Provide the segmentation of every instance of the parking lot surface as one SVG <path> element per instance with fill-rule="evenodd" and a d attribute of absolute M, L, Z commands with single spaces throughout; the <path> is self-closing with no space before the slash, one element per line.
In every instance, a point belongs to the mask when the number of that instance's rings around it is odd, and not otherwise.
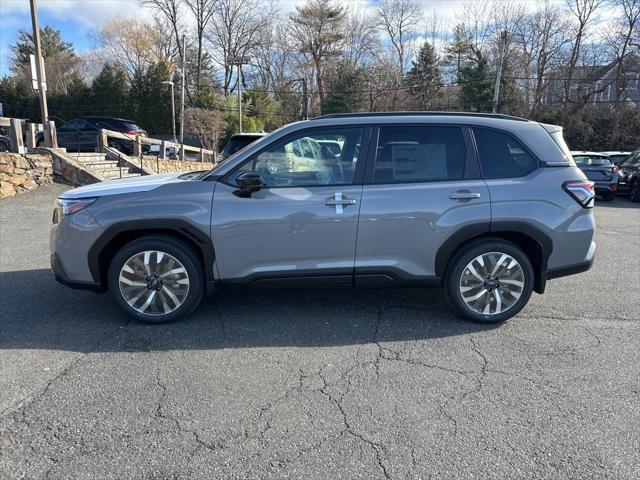
<path fill-rule="evenodd" d="M 596 206 L 598 252 L 594 268 L 586 273 L 549 282 L 545 296 L 535 295 L 520 315 L 503 325 L 483 326 L 457 320 L 439 290 L 243 290 L 223 292 L 209 299 L 186 321 L 164 326 L 148 326 L 126 320 L 108 296 L 72 290 L 56 283 L 48 268 L 48 233 L 54 197 L 66 187 L 54 184 L 0 203 L 0 478 L 157 478 L 367 478 L 640 478 L 640 207 L 623 198 Z"/>

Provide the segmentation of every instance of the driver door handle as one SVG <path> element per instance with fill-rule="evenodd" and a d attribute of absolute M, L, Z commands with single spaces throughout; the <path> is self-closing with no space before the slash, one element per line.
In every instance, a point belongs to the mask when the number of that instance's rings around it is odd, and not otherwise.
<path fill-rule="evenodd" d="M 357 200 L 346 197 L 340 192 L 336 192 L 333 197 L 330 197 L 325 200 L 325 205 L 331 207 L 335 207 L 336 213 L 340 214 L 343 213 L 343 206 L 355 205 L 357 202 Z"/>

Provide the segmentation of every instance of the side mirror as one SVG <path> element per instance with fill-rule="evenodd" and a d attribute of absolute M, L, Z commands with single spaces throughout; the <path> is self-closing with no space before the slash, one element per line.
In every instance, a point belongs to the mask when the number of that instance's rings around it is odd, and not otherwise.
<path fill-rule="evenodd" d="M 243 173 L 236 177 L 236 181 L 240 189 L 240 193 L 249 196 L 254 192 L 258 191 L 263 187 L 264 183 L 263 178 L 256 172 L 252 171 L 248 171 Z"/>

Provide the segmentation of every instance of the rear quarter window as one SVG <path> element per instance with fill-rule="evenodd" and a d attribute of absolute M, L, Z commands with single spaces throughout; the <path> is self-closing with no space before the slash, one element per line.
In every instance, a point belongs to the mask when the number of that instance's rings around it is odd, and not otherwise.
<path fill-rule="evenodd" d="M 525 176 L 538 167 L 538 161 L 527 151 L 521 143 L 512 136 L 506 133 L 495 130 L 474 127 L 473 131 L 484 178 L 496 179 L 497 178 L 512 178 Z"/>

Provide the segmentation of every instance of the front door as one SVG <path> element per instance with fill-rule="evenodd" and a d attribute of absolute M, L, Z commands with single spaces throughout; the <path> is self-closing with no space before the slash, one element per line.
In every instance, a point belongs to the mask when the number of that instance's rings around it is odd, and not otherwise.
<path fill-rule="evenodd" d="M 481 177 L 468 130 L 462 126 L 420 124 L 400 126 L 381 126 L 377 134 L 377 144 L 373 146 L 362 195 L 355 267 L 355 285 L 387 284 L 436 281 L 443 273 L 442 258 L 449 240 L 461 235 L 489 231 L 491 216 L 491 205 L 488 188 Z"/>
<path fill-rule="evenodd" d="M 217 271 L 222 280 L 263 284 L 289 284 L 320 283 L 351 285 L 354 265 L 358 218 L 362 191 L 363 149 L 367 128 L 318 128 L 301 131 L 267 146 L 220 182 L 215 189 L 212 213 L 212 235 L 215 245 Z M 264 187 L 250 195 L 240 195 L 236 178 L 247 170 L 259 173 Z"/>

